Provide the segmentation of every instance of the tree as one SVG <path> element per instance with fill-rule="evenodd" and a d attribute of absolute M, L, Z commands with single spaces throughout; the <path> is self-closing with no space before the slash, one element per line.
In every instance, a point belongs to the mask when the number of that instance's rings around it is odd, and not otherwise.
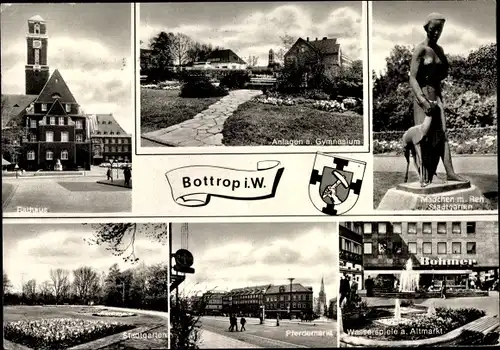
<path fill-rule="evenodd" d="M 3 272 L 3 293 L 4 295 L 9 292 L 12 287 L 12 285 L 10 279 L 9 279 L 7 274 L 4 270 Z"/>
<path fill-rule="evenodd" d="M 281 47 L 276 50 L 274 50 L 274 57 L 276 62 L 283 63 L 284 61 L 284 55 L 286 54 L 296 41 L 296 40 L 297 39 L 292 36 L 285 33 L 284 35 L 279 37 L 281 42 Z"/>
<path fill-rule="evenodd" d="M 168 224 L 163 223 L 155 224 L 120 223 L 110 223 L 106 224 L 93 224 L 91 225 L 94 230 L 94 237 L 90 239 L 84 239 L 88 244 L 107 245 L 106 250 L 111 251 L 114 256 L 123 256 L 124 261 L 134 263 L 139 261 L 135 254 L 135 241 L 136 235 L 142 234 L 162 244 L 167 244 L 166 240 L 168 236 Z"/>
<path fill-rule="evenodd" d="M 40 284 L 39 284 L 38 288 L 41 299 L 42 302 L 47 304 L 48 303 L 49 303 L 53 296 L 52 290 L 51 281 L 45 281 Z"/>
<path fill-rule="evenodd" d="M 194 349 L 198 348 L 198 343 L 200 339 L 200 330 L 201 326 L 200 321 L 200 315 L 202 315 L 208 304 L 210 293 L 206 293 L 192 306 L 188 296 L 180 296 L 176 301 L 171 295 L 171 314 L 170 343 L 171 349 Z"/>
<path fill-rule="evenodd" d="M 412 47 L 396 45 L 391 52 L 390 56 L 386 58 L 386 72 L 377 79 L 375 80 L 374 85 L 373 94 L 374 98 L 382 97 L 387 95 L 392 92 L 397 90 L 399 84 L 409 82 L 409 77 L 410 67 L 413 49 Z"/>
<path fill-rule="evenodd" d="M 24 128 L 16 122 L 18 121 L 14 119 L 10 120 L 5 127 L 2 127 L 2 156 L 13 163 L 17 163 L 19 154 L 21 153 L 21 149 L 20 145 L 21 141 L 24 136 Z M 13 111 L 13 107 L 9 107 L 9 104 L 6 97 L 2 95 L 0 105 L 0 114 L 2 119 L 9 119 L 13 117 L 18 117 L 11 115 Z"/>
<path fill-rule="evenodd" d="M 52 283 L 52 288 L 53 288 L 56 304 L 62 300 L 68 295 L 70 286 L 69 279 L 69 273 L 67 270 L 59 269 L 50 269 L 50 275 Z"/>
<path fill-rule="evenodd" d="M 187 54 L 187 61 L 191 63 L 199 62 L 203 62 L 207 61 L 208 56 L 213 52 L 218 50 L 222 50 L 222 48 L 218 46 L 214 47 L 213 48 L 211 44 L 204 44 L 197 42 L 196 42 L 188 49 Z"/>
<path fill-rule="evenodd" d="M 189 51 L 194 44 L 192 39 L 186 35 L 181 33 L 177 33 L 173 38 L 172 47 L 172 53 L 175 59 L 180 66 L 188 62 L 189 54 L 188 56 Z"/>
<path fill-rule="evenodd" d="M 35 302 L 36 292 L 36 279 L 32 279 L 28 281 L 22 286 L 23 292 L 23 294 L 28 302 L 30 303 L 34 303 Z"/>
<path fill-rule="evenodd" d="M 144 61 L 142 68 L 146 74 L 152 76 L 151 80 L 155 81 L 167 79 L 172 72 L 168 68 L 174 64 L 174 52 L 173 48 L 174 42 L 174 34 L 172 33 L 161 32 L 150 40 L 150 46 L 151 52 L 142 56 L 141 63 Z"/>
<path fill-rule="evenodd" d="M 94 297 L 98 294 L 100 288 L 99 283 L 99 278 L 98 274 L 95 270 L 88 266 L 84 266 L 77 269 L 73 271 L 74 276 L 73 285 L 76 296 L 80 301 L 86 304 Z"/>
<path fill-rule="evenodd" d="M 248 59 L 248 63 L 247 61 L 249 67 L 253 67 L 257 66 L 259 58 L 258 56 L 250 55 L 249 55 Z"/>

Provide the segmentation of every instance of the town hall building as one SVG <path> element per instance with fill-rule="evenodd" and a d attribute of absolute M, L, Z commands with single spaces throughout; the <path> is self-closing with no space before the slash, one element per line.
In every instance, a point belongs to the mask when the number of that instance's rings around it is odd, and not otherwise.
<path fill-rule="evenodd" d="M 3 154 L 3 158 L 25 170 L 53 170 L 60 169 L 64 170 L 89 169 L 93 162 L 92 151 L 92 134 L 98 134 L 99 126 L 93 129 L 90 118 L 84 114 L 61 74 L 56 68 L 50 76 L 48 61 L 48 36 L 46 22 L 41 16 L 37 15 L 28 20 L 27 49 L 27 62 L 25 66 L 25 95 L 2 95 L 2 124 L 3 142 L 11 145 L 9 154 Z M 124 133 L 120 126 L 121 138 L 127 138 L 130 146 L 131 136 Z M 123 152 L 122 159 L 126 155 L 130 160 L 130 154 L 127 146 L 127 152 Z"/>

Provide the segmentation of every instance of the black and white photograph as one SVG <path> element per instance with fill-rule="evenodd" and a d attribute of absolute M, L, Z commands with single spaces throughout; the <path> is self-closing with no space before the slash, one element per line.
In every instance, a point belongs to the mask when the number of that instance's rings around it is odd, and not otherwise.
<path fill-rule="evenodd" d="M 496 1 L 377 1 L 372 4 L 372 34 L 370 42 L 370 67 L 373 71 L 373 132 L 374 174 L 374 209 L 387 211 L 400 210 L 466 211 L 479 210 L 498 210 L 497 134 L 497 72 Z"/>
<path fill-rule="evenodd" d="M 168 224 L 103 223 L 95 224 L 57 223 L 45 224 L 9 224 L 3 224 L 3 342 L 6 349 L 151 349 L 168 349 L 168 316 Z"/>
<path fill-rule="evenodd" d="M 2 174 L 2 212 L 28 215 L 51 213 L 109 213 L 130 212 L 132 203 L 132 131 L 134 127 L 132 37 L 132 4 L 1 4 L 1 64 Z"/>
<path fill-rule="evenodd" d="M 150 153 L 170 151 L 159 147 L 252 146 L 330 146 L 363 148 L 367 131 L 363 110 L 363 62 L 367 23 L 363 1 L 336 1 L 327 2 L 142 3 L 139 7 L 139 19 L 136 28 L 140 49 L 140 115 L 137 122 L 140 130 L 140 145 Z"/>
<path fill-rule="evenodd" d="M 220 348 L 328 348 L 337 346 L 337 272 L 335 268 L 338 254 L 336 250 L 338 240 L 336 223 L 173 223 L 171 231 L 171 300 L 170 304 L 171 324 L 171 349 Z"/>
<path fill-rule="evenodd" d="M 456 217 L 454 221 L 426 221 L 341 222 L 339 229 L 340 244 L 339 321 L 341 347 L 399 347 L 498 346 L 500 330 L 499 313 L 499 246 L 497 221 L 461 221 Z"/>

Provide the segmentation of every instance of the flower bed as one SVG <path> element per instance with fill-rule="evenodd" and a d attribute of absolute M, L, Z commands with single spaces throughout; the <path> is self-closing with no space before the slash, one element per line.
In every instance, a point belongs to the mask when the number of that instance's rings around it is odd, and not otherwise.
<path fill-rule="evenodd" d="M 485 135 L 476 138 L 466 139 L 450 139 L 449 142 L 451 152 L 455 154 L 497 154 L 497 139 L 496 135 Z M 387 141 L 374 139 L 373 144 L 373 153 L 376 154 L 390 153 L 401 154 L 403 153 L 403 144 L 401 140 L 397 140 Z"/>
<path fill-rule="evenodd" d="M 57 318 L 53 319 L 31 320 L 25 320 L 7 323 L 4 327 L 4 338 L 15 343 L 18 343 L 38 350 L 51 349 L 62 349 L 71 347 L 80 344 L 92 341 L 103 337 L 134 328 L 134 326 L 116 322 L 110 322 L 65 318 Z"/>
<path fill-rule="evenodd" d="M 348 98 L 344 99 L 340 102 L 333 100 L 320 100 L 309 98 L 289 96 L 282 96 L 275 94 L 274 95 L 270 93 L 267 96 L 254 98 L 256 101 L 263 104 L 268 104 L 278 106 L 284 105 L 287 106 L 300 105 L 304 104 L 309 105 L 313 108 L 324 111 L 333 112 L 344 112 L 348 110 L 355 109 L 358 105 L 358 101 L 353 98 Z"/>
<path fill-rule="evenodd" d="M 92 314 L 93 316 L 104 317 L 124 317 L 137 316 L 135 315 L 137 314 L 128 312 L 108 311 L 104 310 L 102 311 L 96 312 Z"/>

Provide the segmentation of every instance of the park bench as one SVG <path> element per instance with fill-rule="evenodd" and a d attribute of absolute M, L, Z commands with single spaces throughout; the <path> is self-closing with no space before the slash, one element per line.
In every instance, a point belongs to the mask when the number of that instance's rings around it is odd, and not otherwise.
<path fill-rule="evenodd" d="M 468 325 L 464 326 L 463 330 L 465 330 L 479 332 L 483 333 L 485 335 L 493 331 L 500 326 L 500 325 L 498 317 L 494 316 L 484 316 L 480 318 L 468 324 Z"/>
<path fill-rule="evenodd" d="M 251 76 L 250 81 L 247 85 L 251 86 L 260 87 L 271 87 L 275 85 L 277 81 L 277 79 L 273 77 L 266 77 L 258 76 L 256 77 L 252 77 Z"/>

